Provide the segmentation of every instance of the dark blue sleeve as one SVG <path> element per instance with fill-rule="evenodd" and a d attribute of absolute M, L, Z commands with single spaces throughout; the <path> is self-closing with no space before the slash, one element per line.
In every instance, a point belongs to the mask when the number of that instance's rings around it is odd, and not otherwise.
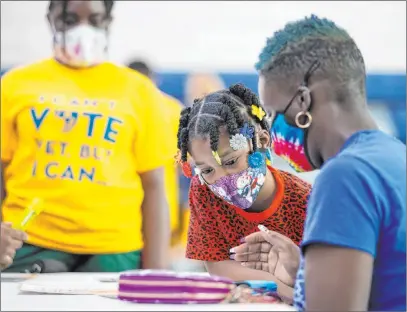
<path fill-rule="evenodd" d="M 380 229 L 383 201 L 383 189 L 380 185 L 380 180 L 377 173 L 366 163 L 352 156 L 343 155 L 331 160 L 321 171 L 315 182 L 309 201 L 302 248 L 312 244 L 322 243 L 360 250 L 369 253 L 375 258 Z"/>

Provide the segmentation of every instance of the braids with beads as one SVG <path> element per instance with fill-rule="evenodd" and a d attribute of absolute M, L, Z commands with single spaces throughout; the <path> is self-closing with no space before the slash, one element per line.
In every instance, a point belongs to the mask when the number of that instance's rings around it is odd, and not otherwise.
<path fill-rule="evenodd" d="M 263 129 L 269 131 L 269 125 L 266 117 L 260 119 L 252 113 L 252 106 L 260 108 L 264 111 L 255 93 L 242 84 L 236 84 L 227 89 L 218 91 L 210 94 L 201 99 L 196 99 L 191 107 L 185 108 L 181 113 L 178 134 L 178 143 L 177 145 L 181 155 L 181 162 L 185 163 L 187 160 L 189 140 L 195 137 L 208 137 L 210 141 L 210 145 L 213 152 L 217 152 L 219 139 L 220 127 L 225 126 L 230 136 L 237 134 L 247 121 L 251 126 L 258 125 Z M 257 135 L 253 135 L 252 139 L 253 151 L 251 152 L 256 152 L 258 148 Z"/>
<path fill-rule="evenodd" d="M 248 108 L 249 113 L 252 118 L 255 119 L 258 124 L 260 124 L 261 128 L 268 131 L 270 127 L 268 123 L 266 117 L 261 120 L 258 119 L 257 116 L 253 116 L 251 113 L 251 106 L 254 105 L 258 107 L 262 107 L 260 103 L 259 99 L 255 93 L 249 89 L 239 84 L 238 84 L 236 85 L 231 86 L 230 91 L 235 95 L 242 99 L 243 102 Z M 254 151 L 256 151 L 258 146 L 256 136 L 253 136 L 252 140 L 253 150 Z"/>

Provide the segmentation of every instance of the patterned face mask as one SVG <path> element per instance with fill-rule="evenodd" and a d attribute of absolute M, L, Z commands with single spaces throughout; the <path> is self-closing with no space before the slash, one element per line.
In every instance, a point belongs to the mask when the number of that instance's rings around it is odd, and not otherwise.
<path fill-rule="evenodd" d="M 106 60 L 107 42 L 107 35 L 105 30 L 87 25 L 79 25 L 65 32 L 56 32 L 54 35 L 54 48 L 55 58 L 65 64 L 75 67 L 87 67 L 99 64 Z"/>
<path fill-rule="evenodd" d="M 286 160 L 293 169 L 298 172 L 305 172 L 312 171 L 315 167 L 312 163 L 308 154 L 307 147 L 307 138 L 308 130 L 312 122 L 312 117 L 310 113 L 312 102 L 312 97 L 308 110 L 304 112 L 300 112 L 296 117 L 296 126 L 292 126 L 286 122 L 284 115 L 293 103 L 295 99 L 304 88 L 308 89 L 308 80 L 311 75 L 319 66 L 319 61 L 315 61 L 305 74 L 303 82 L 298 90 L 286 107 L 282 113 L 277 113 L 270 129 L 270 133 L 272 140 L 272 145 L 275 153 L 279 156 Z M 299 117 L 300 115 L 307 116 L 305 124 L 300 124 Z"/>
<path fill-rule="evenodd" d="M 276 154 L 281 157 L 297 172 L 303 172 L 312 171 L 313 168 L 306 155 L 304 146 L 305 140 L 304 130 L 290 125 L 285 121 L 284 115 L 278 114 L 274 122 L 270 131 L 273 149 Z"/>
<path fill-rule="evenodd" d="M 267 166 L 265 165 L 258 168 L 252 168 L 250 167 L 238 173 L 225 176 L 212 184 L 207 184 L 210 190 L 217 196 L 229 203 L 244 210 L 250 208 L 256 200 L 260 190 L 264 184 L 266 175 Z"/>

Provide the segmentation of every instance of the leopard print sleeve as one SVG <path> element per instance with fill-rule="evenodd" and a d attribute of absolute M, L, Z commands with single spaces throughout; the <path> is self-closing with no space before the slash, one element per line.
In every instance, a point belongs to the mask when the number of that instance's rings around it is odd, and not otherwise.
<path fill-rule="evenodd" d="M 223 261 L 229 259 L 229 250 L 224 247 L 228 245 L 225 238 L 222 236 L 220 228 L 221 225 L 216 218 L 216 213 L 219 208 L 216 204 L 216 200 L 211 202 L 210 197 L 214 196 L 208 191 L 206 186 L 201 185 L 197 177 L 192 178 L 189 195 L 190 213 L 190 219 L 188 233 L 188 239 L 186 253 L 186 257 L 190 259 L 205 261 Z"/>

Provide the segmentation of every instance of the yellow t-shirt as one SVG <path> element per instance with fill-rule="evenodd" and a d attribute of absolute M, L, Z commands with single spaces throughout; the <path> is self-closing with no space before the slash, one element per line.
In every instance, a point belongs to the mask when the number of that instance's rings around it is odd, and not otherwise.
<path fill-rule="evenodd" d="M 171 157 L 164 137 L 166 129 L 161 107 L 162 95 L 150 80 L 142 75 L 126 68 L 107 62 L 93 68 L 74 70 L 61 65 L 51 58 L 28 66 L 14 69 L 1 78 L 1 161 L 8 164 L 4 173 L 7 195 L 2 208 L 3 220 L 19 224 L 23 210 L 34 198 L 42 199 L 44 210 L 28 227 L 29 243 L 47 248 L 82 254 L 117 253 L 138 250 L 143 247 L 141 206 L 144 194 L 139 174 L 165 165 Z"/>
<path fill-rule="evenodd" d="M 180 217 L 179 216 L 180 207 L 179 206 L 179 194 L 178 171 L 178 166 L 175 164 L 174 157 L 177 151 L 177 135 L 179 124 L 180 113 L 182 108 L 181 104 L 174 98 L 166 94 L 163 94 L 164 98 L 163 105 L 163 109 L 168 126 L 166 139 L 171 153 L 173 157 L 169 160 L 165 166 L 165 185 L 166 195 L 170 211 L 171 230 L 174 231 L 178 230 Z"/>

